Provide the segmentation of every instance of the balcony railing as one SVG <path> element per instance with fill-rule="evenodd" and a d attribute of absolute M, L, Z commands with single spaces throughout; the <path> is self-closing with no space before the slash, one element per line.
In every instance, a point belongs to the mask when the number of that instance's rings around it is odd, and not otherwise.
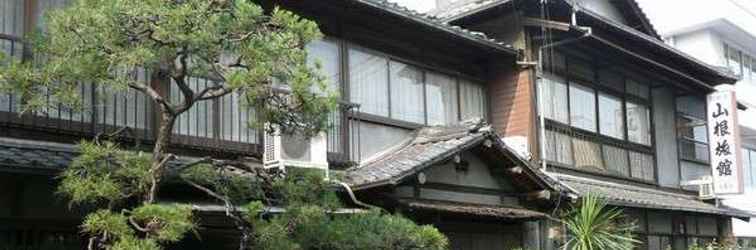
<path fill-rule="evenodd" d="M 359 133 L 352 133 L 360 128 L 357 118 L 359 113 L 359 105 L 345 102 L 339 102 L 339 109 L 333 112 L 329 116 L 329 129 L 327 132 L 328 157 L 331 162 L 336 162 L 342 164 L 347 164 L 350 162 L 359 162 L 359 151 L 358 147 L 351 147 L 354 145 L 359 145 Z"/>
<path fill-rule="evenodd" d="M 90 137 L 100 134 L 107 134 L 127 128 L 121 135 L 127 138 L 148 142 L 154 139 L 156 105 L 145 96 L 133 90 L 116 91 L 89 84 L 80 84 L 79 89 L 82 105 L 81 109 L 73 110 L 57 103 L 52 96 L 48 95 L 46 108 L 39 111 L 21 114 L 21 96 L 14 94 L 0 94 L 0 127 L 15 128 L 27 131 L 39 131 L 54 134 L 63 134 L 75 137 Z M 185 147 L 220 151 L 232 153 L 261 154 L 262 131 L 248 126 L 248 122 L 255 120 L 256 115 L 254 110 L 246 110 L 239 105 L 239 96 L 232 94 L 218 99 L 198 102 L 189 110 L 179 116 L 175 124 L 172 143 Z M 330 125 L 327 133 L 329 158 L 332 162 L 345 163 L 359 159 L 359 150 L 349 145 L 359 145 L 359 137 L 352 133 L 357 126 L 358 105 L 342 102 L 337 110 L 329 115 Z M 18 38 L 0 37 L 0 48 L 6 55 L 17 58 L 26 58 L 23 45 Z M 212 81 L 200 78 L 189 78 L 189 85 L 196 91 L 212 85 Z M 136 81 L 150 82 L 150 73 L 144 70 L 135 70 L 129 74 Z M 171 101 L 179 102 L 181 98 L 180 94 L 170 94 Z M 168 91 L 174 93 L 179 90 L 174 87 Z"/>

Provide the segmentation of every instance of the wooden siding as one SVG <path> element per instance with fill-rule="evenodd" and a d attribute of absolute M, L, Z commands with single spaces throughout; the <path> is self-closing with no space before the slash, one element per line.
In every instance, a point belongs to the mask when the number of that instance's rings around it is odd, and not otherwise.
<path fill-rule="evenodd" d="M 531 69 L 518 69 L 511 65 L 500 65 L 498 70 L 489 86 L 490 112 L 490 121 L 497 133 L 504 137 L 521 136 L 527 138 L 531 147 L 535 139 L 535 113 L 534 82 Z"/>

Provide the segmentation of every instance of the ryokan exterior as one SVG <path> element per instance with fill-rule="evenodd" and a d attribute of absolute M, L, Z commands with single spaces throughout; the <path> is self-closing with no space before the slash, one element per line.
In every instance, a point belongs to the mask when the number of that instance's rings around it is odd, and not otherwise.
<path fill-rule="evenodd" d="M 324 149 L 280 139 L 281 145 L 269 144 L 297 161 L 327 158 L 326 168 L 345 183 L 345 202 L 361 207 L 365 203 L 400 212 L 420 223 L 434 224 L 451 239 L 453 249 L 555 249 L 562 238 L 562 229 L 553 221 L 554 211 L 590 191 L 623 208 L 640 224 L 637 233 L 644 243 L 641 249 L 683 249 L 693 243 L 725 239 L 731 235 L 730 219 L 751 217 L 747 213 L 699 200 L 697 194 L 679 183 L 712 174 L 705 158 L 709 145 L 692 139 L 705 127 L 705 97 L 717 85 L 735 83 L 735 78 L 664 45 L 633 0 L 587 1 L 579 8 L 566 1 L 482 0 L 461 0 L 423 15 L 381 0 L 331 0 L 323 1 L 275 1 L 279 5 L 318 22 L 326 38 L 308 46 L 311 57 L 319 59 L 332 87 L 341 93 L 343 109 L 333 114 Z M 152 115 L 153 104 L 132 93 L 109 93 L 81 85 L 88 112 L 72 113 L 61 110 L 18 116 L 17 96 L 0 96 L 0 205 L 0 221 L 0 244 L 22 247 L 40 247 L 46 243 L 78 249 L 76 226 L 81 218 L 50 195 L 55 183 L 51 178 L 76 155 L 75 141 L 128 126 L 121 140 L 149 146 L 158 121 Z M 200 104 L 179 118 L 171 150 L 185 156 L 249 157 L 262 158 L 269 145 L 263 132 L 245 128 L 243 120 L 254 119 L 254 112 L 241 111 L 232 95 L 216 102 Z M 66 1 L 46 0 L 25 1 L 3 0 L 0 48 L 13 56 L 26 57 L 20 37 L 43 21 L 39 13 L 50 6 L 60 6 Z M 203 241 L 188 239 L 185 247 L 199 247 L 236 236 L 214 207 L 181 194 L 182 187 L 167 187 L 162 199 L 192 202 L 205 219 Z M 213 83 L 198 78 L 192 83 L 198 88 Z M 150 82 L 149 73 L 133 76 Z"/>

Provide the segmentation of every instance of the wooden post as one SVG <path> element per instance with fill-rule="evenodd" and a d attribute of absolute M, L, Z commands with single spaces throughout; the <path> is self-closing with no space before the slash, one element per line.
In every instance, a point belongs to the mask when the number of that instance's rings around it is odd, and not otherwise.
<path fill-rule="evenodd" d="M 732 223 L 733 217 L 717 217 L 718 241 L 724 246 L 735 246 L 737 242 L 733 232 L 733 228 Z"/>

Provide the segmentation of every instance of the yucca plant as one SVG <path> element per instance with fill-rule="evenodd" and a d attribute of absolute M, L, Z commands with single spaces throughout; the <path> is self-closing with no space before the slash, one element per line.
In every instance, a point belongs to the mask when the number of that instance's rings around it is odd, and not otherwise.
<path fill-rule="evenodd" d="M 577 205 L 571 207 L 566 213 L 563 219 L 568 235 L 563 249 L 576 250 L 631 250 L 639 241 L 632 237 L 632 232 L 636 226 L 634 222 L 628 222 L 625 217 L 621 209 L 613 208 L 608 207 L 606 201 L 588 192 Z"/>

